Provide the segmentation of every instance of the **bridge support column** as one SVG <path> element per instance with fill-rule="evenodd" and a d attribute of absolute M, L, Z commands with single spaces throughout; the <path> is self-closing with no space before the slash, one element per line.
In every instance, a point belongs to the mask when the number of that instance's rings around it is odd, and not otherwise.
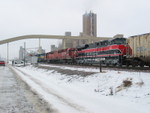
<path fill-rule="evenodd" d="M 39 49 L 41 46 L 41 39 L 39 37 Z"/>
<path fill-rule="evenodd" d="M 7 63 L 9 63 L 9 43 L 7 43 Z"/>
<path fill-rule="evenodd" d="M 63 49 L 67 48 L 66 47 L 66 39 L 63 39 L 62 41 Z"/>

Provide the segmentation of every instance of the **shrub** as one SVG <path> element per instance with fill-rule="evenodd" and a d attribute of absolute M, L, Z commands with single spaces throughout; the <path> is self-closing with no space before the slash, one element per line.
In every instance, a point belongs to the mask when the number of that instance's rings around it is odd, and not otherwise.
<path fill-rule="evenodd" d="M 131 78 L 127 78 L 127 79 L 123 81 L 123 86 L 126 87 L 130 87 L 132 84 L 132 79 Z"/>

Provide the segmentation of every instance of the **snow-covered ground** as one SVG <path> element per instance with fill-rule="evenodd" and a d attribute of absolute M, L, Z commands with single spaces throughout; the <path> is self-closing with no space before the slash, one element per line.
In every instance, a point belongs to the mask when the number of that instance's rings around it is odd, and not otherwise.
<path fill-rule="evenodd" d="M 32 90 L 36 92 L 54 108 L 57 113 L 149 113 L 150 111 L 150 73 L 138 72 L 115 71 L 111 70 L 104 70 L 101 74 L 98 69 L 88 68 L 68 67 L 53 65 L 42 65 L 50 68 L 51 69 L 46 69 L 34 67 L 30 65 L 25 67 L 12 67 L 24 81 L 30 86 Z M 60 69 L 69 71 L 69 73 L 66 72 L 62 74 L 62 73 L 58 71 Z M 88 75 L 86 76 L 80 76 L 81 72 Z M 70 74 L 71 72 L 74 73 L 76 72 L 77 74 Z"/>

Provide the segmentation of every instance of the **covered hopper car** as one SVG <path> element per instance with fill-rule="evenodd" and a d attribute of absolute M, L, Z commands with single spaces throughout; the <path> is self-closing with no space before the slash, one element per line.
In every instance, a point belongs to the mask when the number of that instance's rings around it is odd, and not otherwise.
<path fill-rule="evenodd" d="M 150 33 L 148 33 L 146 34 L 138 35 L 129 37 L 127 41 L 128 45 L 131 47 L 132 51 L 132 55 L 128 55 L 128 60 L 127 58 L 128 62 L 128 65 L 136 66 L 140 66 L 143 67 L 145 65 L 150 66 Z"/>

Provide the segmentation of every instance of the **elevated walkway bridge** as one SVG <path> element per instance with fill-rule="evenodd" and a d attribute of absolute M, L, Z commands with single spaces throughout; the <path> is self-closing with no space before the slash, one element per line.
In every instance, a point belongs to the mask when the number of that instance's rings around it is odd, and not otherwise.
<path fill-rule="evenodd" d="M 64 40 L 62 42 L 63 48 L 66 48 L 66 41 L 69 39 L 76 40 L 74 39 L 79 40 L 87 40 L 88 43 L 90 43 L 102 40 L 111 39 L 111 37 L 98 37 L 84 36 L 69 36 L 55 35 L 22 35 L 24 36 L 20 36 L 7 39 L 3 40 L 0 41 L 0 45 L 5 44 L 7 44 L 7 60 L 8 62 L 9 54 L 8 56 L 9 50 L 9 43 L 12 42 L 25 39 L 39 39 L 39 48 L 40 46 L 40 39 L 60 39 Z"/>
<path fill-rule="evenodd" d="M 110 39 L 110 37 L 93 37 L 89 36 L 85 37 L 81 36 L 69 36 L 55 35 L 22 35 L 24 36 L 20 36 L 7 39 L 3 40 L 0 41 L 0 45 L 3 44 L 4 44 L 20 40 L 27 39 L 43 39 L 41 38 L 46 39 L 62 39 L 63 41 L 63 48 L 65 48 L 65 40 L 68 39 L 75 39 L 82 40 L 87 39 L 88 41 L 88 43 L 92 43 L 94 41 L 98 41 L 103 40 Z"/>

